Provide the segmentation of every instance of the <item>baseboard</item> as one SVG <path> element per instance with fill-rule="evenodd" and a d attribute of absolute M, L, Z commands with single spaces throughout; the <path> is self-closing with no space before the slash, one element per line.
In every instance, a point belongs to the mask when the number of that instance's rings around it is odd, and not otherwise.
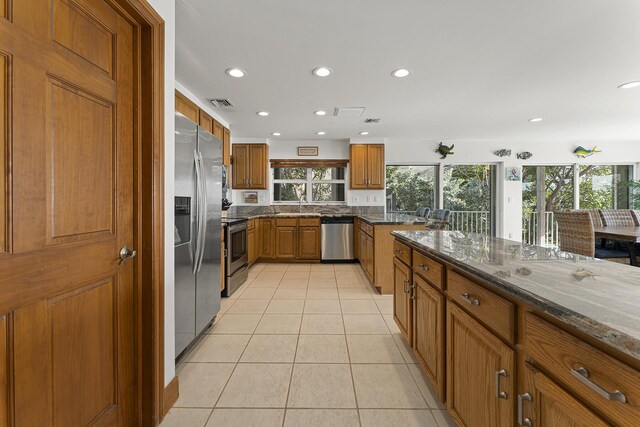
<path fill-rule="evenodd" d="M 164 388 L 163 397 L 162 416 L 163 420 L 168 412 L 173 406 L 178 399 L 179 395 L 179 381 L 176 375 L 171 382 Z"/>

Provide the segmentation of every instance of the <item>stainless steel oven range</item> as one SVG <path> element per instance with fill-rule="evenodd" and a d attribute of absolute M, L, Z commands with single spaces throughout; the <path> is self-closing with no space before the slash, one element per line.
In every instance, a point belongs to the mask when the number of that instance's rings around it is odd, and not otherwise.
<path fill-rule="evenodd" d="M 239 219 L 227 218 L 225 222 L 225 265 L 226 281 L 222 296 L 227 297 L 234 293 L 247 279 L 248 275 L 248 254 L 247 229 L 248 223 L 247 219 Z"/>

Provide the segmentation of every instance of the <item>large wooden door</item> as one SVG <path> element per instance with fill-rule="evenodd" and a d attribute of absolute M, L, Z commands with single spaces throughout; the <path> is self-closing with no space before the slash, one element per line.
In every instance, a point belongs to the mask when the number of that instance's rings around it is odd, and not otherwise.
<path fill-rule="evenodd" d="M 447 303 L 447 341 L 447 405 L 452 415 L 460 425 L 471 427 L 483 427 L 487 426 L 504 427 L 512 426 L 514 418 L 515 360 L 515 352 L 455 304 Z"/>
<path fill-rule="evenodd" d="M 126 245 L 135 249 L 134 234 L 134 39 L 132 26 L 103 0 L 26 0 L 0 1 L 0 10 L 0 156 L 1 182 L 0 210 L 0 378 L 9 379 L 0 389 L 0 425 L 5 425 L 12 404 L 14 426 L 132 425 L 134 420 L 135 361 L 134 330 L 134 258 L 119 264 L 119 250 Z"/>

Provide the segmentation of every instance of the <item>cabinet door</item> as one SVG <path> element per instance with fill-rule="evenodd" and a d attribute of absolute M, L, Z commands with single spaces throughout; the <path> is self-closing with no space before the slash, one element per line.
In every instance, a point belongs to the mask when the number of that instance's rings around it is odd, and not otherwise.
<path fill-rule="evenodd" d="M 445 401 L 444 390 L 444 311 L 445 297 L 432 286 L 418 275 L 413 274 L 414 297 L 413 304 L 413 346 L 416 355 L 424 369 L 427 376 L 432 382 L 442 401 Z"/>
<path fill-rule="evenodd" d="M 296 237 L 297 227 L 279 227 L 275 227 L 276 253 L 276 258 L 296 258 Z"/>
<path fill-rule="evenodd" d="M 275 243 L 273 237 L 274 231 L 273 220 L 269 219 L 261 219 L 260 223 L 261 247 L 260 256 L 266 258 L 273 258 L 275 251 Z"/>
<path fill-rule="evenodd" d="M 232 183 L 232 188 L 237 189 L 245 189 L 249 188 L 249 144 L 234 144 L 233 149 Z"/>
<path fill-rule="evenodd" d="M 298 227 L 298 258 L 303 259 L 320 259 L 320 227 Z"/>
<path fill-rule="evenodd" d="M 349 165 L 350 171 L 350 189 L 367 189 L 367 146 L 363 144 L 350 144 L 350 161 Z"/>
<path fill-rule="evenodd" d="M 201 110 L 199 110 L 199 119 L 198 123 L 200 127 L 204 128 L 206 130 L 210 133 L 213 134 L 213 118 L 206 113 L 205 111 Z"/>
<path fill-rule="evenodd" d="M 409 344 L 411 343 L 412 313 L 412 309 L 409 291 L 411 284 L 411 273 L 410 268 L 394 257 L 394 319 L 400 330 Z"/>
<path fill-rule="evenodd" d="M 373 238 L 365 234 L 366 259 L 366 271 L 370 281 L 374 283 L 375 278 L 374 271 L 374 242 Z"/>
<path fill-rule="evenodd" d="M 385 168 L 384 151 L 384 144 L 371 144 L 367 146 L 367 188 L 372 189 L 384 189 Z"/>
<path fill-rule="evenodd" d="M 228 167 L 230 164 L 230 130 L 226 128 L 224 128 L 222 152 L 223 154 L 223 164 Z"/>
<path fill-rule="evenodd" d="M 175 95 L 175 107 L 176 111 L 182 114 L 191 120 L 195 123 L 199 123 L 199 108 L 191 101 L 182 94 L 176 90 Z"/>
<path fill-rule="evenodd" d="M 359 252 L 360 258 L 359 260 L 363 269 L 366 271 L 366 239 L 365 234 L 361 229 L 359 232 Z"/>
<path fill-rule="evenodd" d="M 222 141 L 224 140 L 224 126 L 219 122 L 213 119 L 212 120 L 212 134 Z"/>
<path fill-rule="evenodd" d="M 220 270 L 221 280 L 220 289 L 222 292 L 225 288 L 226 283 L 225 260 L 225 256 L 224 252 L 225 250 L 224 246 L 225 240 L 224 241 L 225 235 L 224 231 L 221 234 L 221 259 Z"/>
<path fill-rule="evenodd" d="M 360 258 L 359 254 L 360 250 L 359 243 L 360 232 L 359 227 L 359 223 L 360 223 L 358 218 L 355 218 L 354 221 L 354 230 L 353 228 L 354 233 L 353 237 L 354 245 L 354 259 L 358 260 L 359 262 Z"/>
<path fill-rule="evenodd" d="M 459 425 L 464 425 L 469 427 L 500 426 L 512 426 L 514 418 L 515 360 L 515 352 L 455 304 L 447 300 L 447 348 L 447 405 L 452 416 L 457 419 Z"/>
<path fill-rule="evenodd" d="M 268 148 L 266 144 L 249 144 L 249 188 L 254 189 L 267 189 L 267 172 Z"/>
<path fill-rule="evenodd" d="M 526 362 L 524 375 L 525 379 L 525 387 L 529 399 L 523 399 L 522 421 L 528 419 L 532 426 L 539 427 L 604 427 L 609 425 L 588 408 L 546 376 Z M 526 395 L 518 397 L 522 399 Z"/>
<path fill-rule="evenodd" d="M 254 228 L 253 230 L 249 230 L 247 234 L 248 248 L 248 262 L 249 264 L 253 264 L 255 262 L 256 258 L 256 233 Z"/>

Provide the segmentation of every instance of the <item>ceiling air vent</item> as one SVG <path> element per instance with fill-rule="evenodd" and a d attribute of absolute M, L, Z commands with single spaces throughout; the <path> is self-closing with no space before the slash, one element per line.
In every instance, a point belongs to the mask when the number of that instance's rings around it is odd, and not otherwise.
<path fill-rule="evenodd" d="M 365 118 L 365 123 L 379 123 L 381 119 L 377 118 L 367 118 L 366 120 Z"/>
<path fill-rule="evenodd" d="M 216 107 L 221 108 L 225 108 L 234 107 L 234 105 L 230 100 L 226 99 L 210 99 L 211 103 Z"/>
<path fill-rule="evenodd" d="M 334 111 L 334 116 L 342 118 L 358 118 L 362 116 L 365 110 L 365 107 L 337 107 Z"/>

